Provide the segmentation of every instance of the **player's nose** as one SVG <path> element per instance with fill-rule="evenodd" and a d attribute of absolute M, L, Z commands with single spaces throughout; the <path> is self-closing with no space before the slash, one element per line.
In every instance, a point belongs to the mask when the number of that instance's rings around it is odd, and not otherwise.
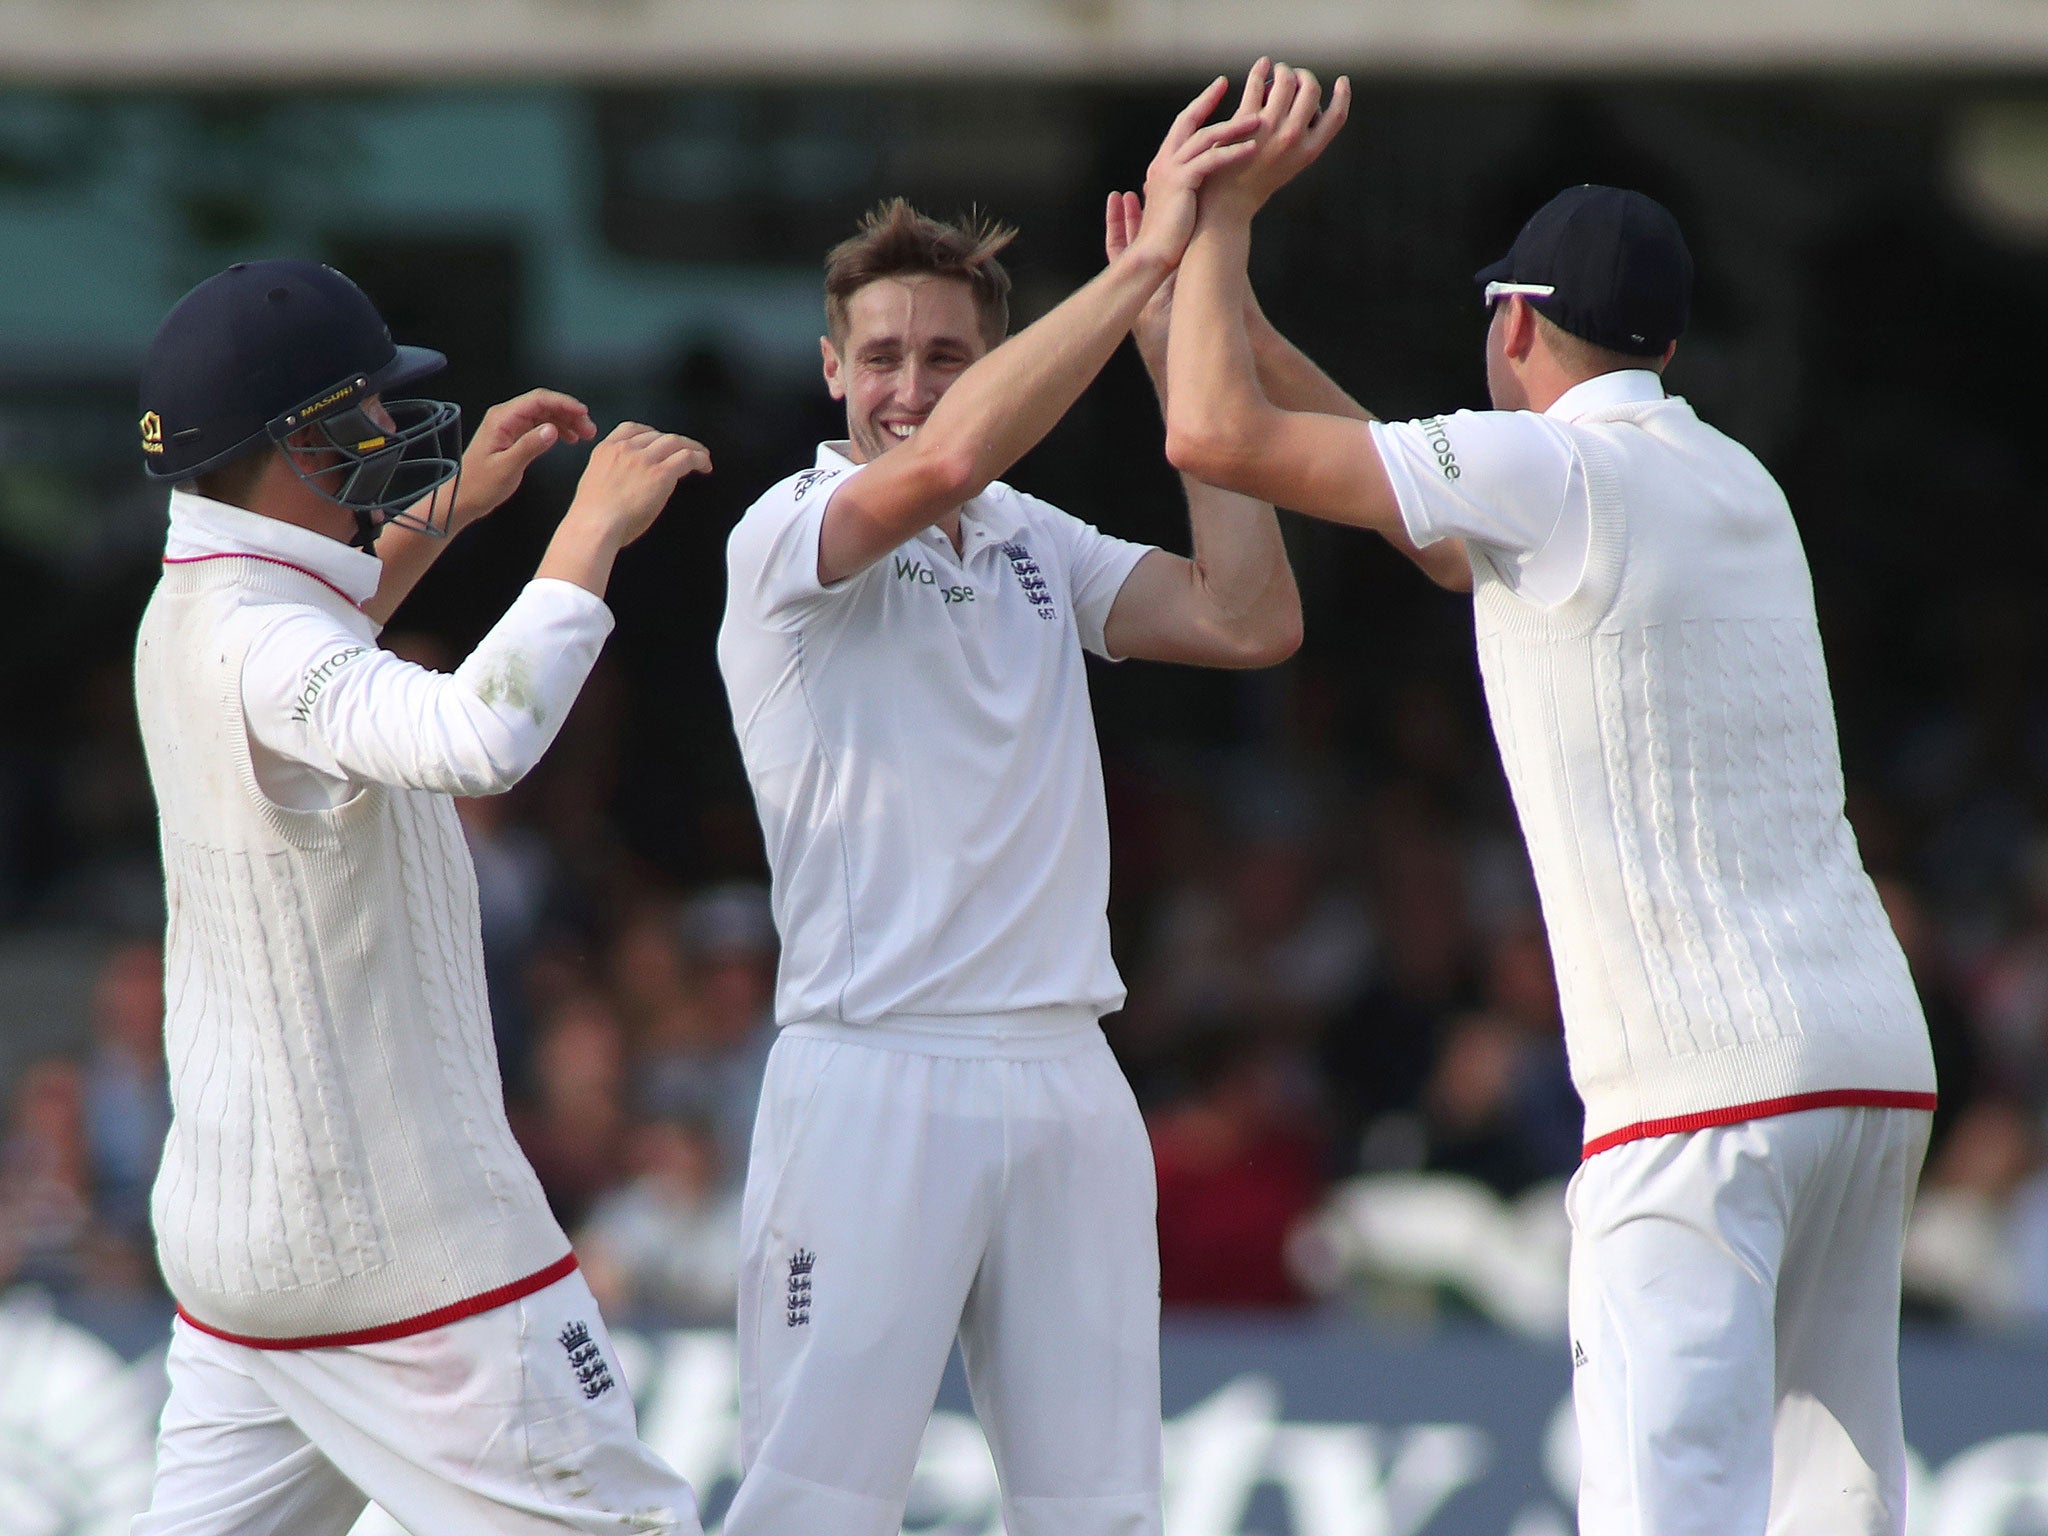
<path fill-rule="evenodd" d="M 897 403 L 903 409 L 920 412 L 929 408 L 943 390 L 940 371 L 921 361 L 913 361 L 901 371 L 898 382 Z"/>

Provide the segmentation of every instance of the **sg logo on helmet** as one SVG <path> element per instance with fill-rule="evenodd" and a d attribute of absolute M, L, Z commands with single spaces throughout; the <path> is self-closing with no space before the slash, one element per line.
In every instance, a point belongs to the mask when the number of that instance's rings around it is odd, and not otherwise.
<path fill-rule="evenodd" d="M 152 411 L 144 414 L 139 422 L 142 448 L 146 454 L 162 454 L 164 450 L 161 419 L 158 413 Z"/>

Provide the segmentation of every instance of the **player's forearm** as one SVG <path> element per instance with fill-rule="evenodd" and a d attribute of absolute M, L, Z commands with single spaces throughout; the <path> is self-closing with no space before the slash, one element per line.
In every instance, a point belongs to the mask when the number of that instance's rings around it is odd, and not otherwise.
<path fill-rule="evenodd" d="M 1446 538 L 1425 548 L 1419 548 L 1404 537 L 1390 537 L 1389 542 L 1402 552 L 1436 585 L 1446 590 L 1457 592 L 1471 592 L 1473 585 L 1470 557 L 1463 539 Z"/>
<path fill-rule="evenodd" d="M 599 519 L 580 516 L 574 504 L 558 526 L 535 573 L 535 579 L 553 579 L 569 582 L 600 598 L 604 597 L 615 560 L 624 542 L 616 529 Z"/>
<path fill-rule="evenodd" d="M 1272 404 L 1284 410 L 1312 411 L 1365 421 L 1375 418 L 1269 322 L 1247 282 L 1244 297 L 1244 321 L 1260 389 Z M 1139 355 L 1163 411 L 1168 397 L 1168 327 L 1141 319 L 1132 334 Z"/>
<path fill-rule="evenodd" d="M 375 546 L 382 568 L 378 589 L 363 611 L 380 625 L 388 621 L 456 535 L 489 509 L 464 506 L 458 498 L 451 507 L 443 498 L 459 496 L 460 478 L 406 509 L 425 522 L 438 510 L 446 517 L 446 532 L 439 537 L 405 525 L 387 521 L 379 532 Z"/>
<path fill-rule="evenodd" d="M 1211 663 L 1255 667 L 1275 664 L 1293 653 L 1301 642 L 1302 618 L 1299 594 L 1271 504 L 1206 484 L 1183 473 L 1181 477 L 1189 511 L 1192 541 L 1189 581 L 1217 644 Z M 1164 411 L 1168 399 L 1169 337 L 1165 326 L 1148 326 L 1141 321 L 1133 336 Z M 1257 312 L 1247 290 L 1247 322 Z"/>
<path fill-rule="evenodd" d="M 931 506 L 913 531 L 977 494 L 1050 432 L 1102 368 L 1171 268 L 1133 248 L 1042 318 L 983 357 L 959 377 L 906 448 L 938 469 L 931 494 L 944 504 Z"/>
<path fill-rule="evenodd" d="M 1192 538 L 1194 576 L 1218 634 L 1229 642 L 1233 658 L 1242 666 L 1268 666 L 1285 659 L 1300 646 L 1303 624 L 1299 593 L 1273 508 L 1254 498 L 1219 489 L 1184 475 Z"/>
<path fill-rule="evenodd" d="M 265 633 L 270 643 L 244 665 L 243 712 L 253 738 L 276 755 L 336 778 L 462 795 L 491 794 L 507 789 L 527 773 L 551 743 L 613 625 L 608 608 L 586 592 L 539 580 L 527 587 L 452 676 L 420 667 L 367 643 L 356 633 L 293 617 Z"/>
<path fill-rule="evenodd" d="M 378 590 L 364 606 L 364 612 L 377 624 L 386 624 L 448 544 L 448 539 L 388 523 L 379 534 L 375 548 L 382 567 Z"/>
<path fill-rule="evenodd" d="M 492 793 L 509 787 L 530 771 L 550 746 L 578 696 L 614 623 L 609 609 L 582 582 L 560 587 L 538 575 L 452 675 L 461 692 L 447 690 L 442 701 L 474 734 L 471 753 L 489 765 L 487 772 L 464 793 Z"/>
<path fill-rule="evenodd" d="M 1132 333 L 1139 356 L 1159 402 L 1163 415 L 1168 397 L 1168 336 L 1163 328 L 1156 330 L 1142 325 Z"/>
<path fill-rule="evenodd" d="M 1177 468 L 1207 484 L 1233 490 L 1251 490 L 1245 472 L 1273 406 L 1261 388 L 1244 317 L 1250 287 L 1245 273 L 1250 239 L 1247 219 L 1214 216 L 1205 208 L 1176 277 L 1175 318 L 1168 344 L 1168 456 Z"/>
<path fill-rule="evenodd" d="M 1246 326 L 1261 389 L 1273 405 L 1285 410 L 1311 412 L 1360 420 L 1374 420 L 1372 415 L 1271 324 L 1247 288 Z"/>

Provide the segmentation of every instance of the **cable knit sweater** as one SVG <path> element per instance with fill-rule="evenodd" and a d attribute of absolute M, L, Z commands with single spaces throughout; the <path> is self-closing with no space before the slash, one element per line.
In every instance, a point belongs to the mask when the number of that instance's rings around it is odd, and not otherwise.
<path fill-rule="evenodd" d="M 1783 493 L 1748 452 L 1700 422 L 1682 400 L 1607 405 L 1568 424 L 1593 504 L 1585 573 L 1572 597 L 1550 609 L 1523 599 L 1482 546 L 1473 546 L 1479 655 L 1493 724 L 1532 858 L 1559 975 L 1574 1080 L 1586 1104 L 1588 1151 L 1635 1137 L 1826 1103 L 1931 1106 L 1934 1080 L 1926 1029 L 1905 963 L 1847 825 L 1836 735 L 1807 566 Z"/>
<path fill-rule="evenodd" d="M 451 798 L 428 790 L 361 781 L 333 808 L 291 809 L 265 796 L 252 763 L 241 695 L 251 607 L 320 611 L 371 646 L 374 627 L 328 580 L 272 558 L 225 555 L 169 565 L 140 627 L 136 676 L 143 736 L 159 805 L 168 901 L 166 1037 L 175 1115 L 153 1201 L 162 1267 L 183 1313 L 201 1328 L 256 1344 L 348 1342 L 412 1331 L 522 1295 L 574 1267 L 567 1243 L 506 1123 L 485 997 L 474 873 Z"/>

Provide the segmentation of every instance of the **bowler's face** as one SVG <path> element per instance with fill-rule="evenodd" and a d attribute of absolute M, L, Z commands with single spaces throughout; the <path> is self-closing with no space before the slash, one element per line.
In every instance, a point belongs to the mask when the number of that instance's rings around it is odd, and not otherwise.
<path fill-rule="evenodd" d="M 987 350 L 981 338 L 973 292 L 968 283 L 949 277 L 881 278 L 854 292 L 847 304 L 847 333 L 837 348 L 829 337 L 821 341 L 825 377 L 832 396 L 846 402 L 848 431 L 854 461 L 866 464 L 914 434 L 952 383 Z"/>

